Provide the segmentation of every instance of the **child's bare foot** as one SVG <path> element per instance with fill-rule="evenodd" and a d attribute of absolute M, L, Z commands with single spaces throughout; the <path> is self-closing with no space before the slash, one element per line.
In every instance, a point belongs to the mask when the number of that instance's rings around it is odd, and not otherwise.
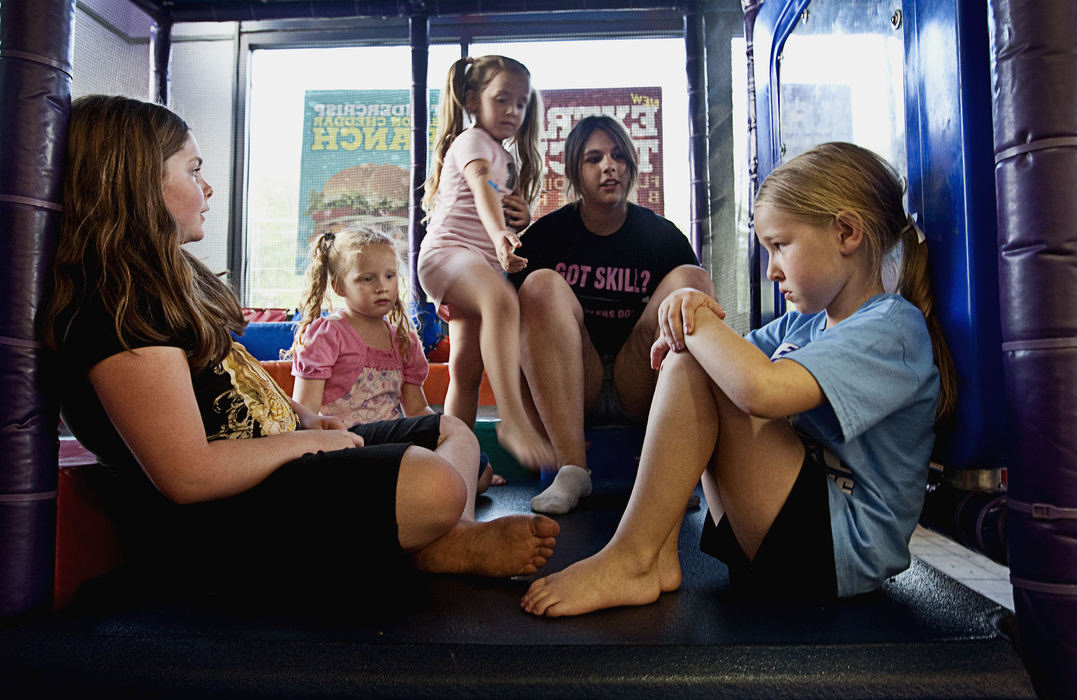
<path fill-rule="evenodd" d="M 512 515 L 485 522 L 472 522 L 462 521 L 447 534 L 413 555 L 413 563 L 421 570 L 433 573 L 451 573 L 495 577 L 505 577 L 534 574 L 552 555 L 559 529 L 557 522 L 543 516 Z"/>
<path fill-rule="evenodd" d="M 500 475 L 495 473 L 485 453 L 480 454 L 480 473 L 477 486 L 477 493 L 480 494 L 484 492 L 491 486 L 501 486 L 508 482 Z"/>
<path fill-rule="evenodd" d="M 486 464 L 480 473 L 477 485 L 477 493 L 480 494 L 484 492 L 493 484 L 494 475 L 492 465 Z"/>
<path fill-rule="evenodd" d="M 663 591 L 657 566 L 643 572 L 621 561 L 620 557 L 603 550 L 591 557 L 580 561 L 559 572 L 533 582 L 521 601 L 521 607 L 529 613 L 554 617 L 580 614 L 611 607 L 654 603 Z"/>
<path fill-rule="evenodd" d="M 556 458 L 552 445 L 527 422 L 514 424 L 502 419 L 497 428 L 497 435 L 499 443 L 515 457 L 520 464 L 528 468 L 535 469 L 555 464 Z"/>

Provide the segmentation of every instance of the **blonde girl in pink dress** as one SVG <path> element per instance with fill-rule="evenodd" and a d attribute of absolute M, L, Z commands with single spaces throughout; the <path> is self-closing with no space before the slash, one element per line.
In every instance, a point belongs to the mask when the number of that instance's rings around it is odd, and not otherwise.
<path fill-rule="evenodd" d="M 314 240 L 307 276 L 308 286 L 301 305 L 302 317 L 291 352 L 295 382 L 292 398 L 315 413 L 339 417 L 347 426 L 433 413 L 422 387 L 429 370 L 421 343 L 412 327 L 400 297 L 399 257 L 390 235 L 374 229 L 348 228 L 323 233 Z M 326 316 L 321 313 L 326 291 L 330 286 L 343 301 L 343 307 Z M 490 484 L 492 471 L 488 466 L 480 476 L 480 491 Z"/>

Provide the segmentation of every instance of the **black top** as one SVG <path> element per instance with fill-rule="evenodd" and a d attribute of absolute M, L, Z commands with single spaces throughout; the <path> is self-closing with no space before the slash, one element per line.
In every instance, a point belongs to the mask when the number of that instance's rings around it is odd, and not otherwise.
<path fill-rule="evenodd" d="M 88 373 L 98 362 L 125 351 L 115 330 L 113 314 L 106 309 L 99 295 L 92 293 L 76 312 L 58 359 L 62 417 L 66 425 L 85 447 L 94 453 L 102 463 L 119 468 L 132 467 L 141 471 L 133 457 L 106 414 L 89 380 Z M 233 343 L 231 351 L 221 360 L 190 376 L 207 435 L 210 440 L 248 438 L 295 430 L 298 422 L 289 398 L 239 343 Z M 149 340 L 130 335 L 126 339 L 132 349 L 150 346 L 175 346 L 186 350 L 191 347 L 191 341 L 175 334 L 166 340 Z M 165 318 L 159 300 L 144 297 L 137 302 L 155 319 Z M 168 411 L 169 407 L 160 405 L 159 410 Z"/>
<path fill-rule="evenodd" d="M 601 356 L 616 355 L 626 341 L 657 286 L 672 269 L 683 264 L 699 265 L 698 259 L 687 238 L 674 224 L 646 208 L 630 203 L 625 221 L 619 230 L 609 235 L 597 235 L 588 230 L 583 222 L 577 204 L 569 204 L 538 219 L 522 236 L 522 247 L 516 252 L 530 261 L 525 269 L 508 277 L 517 288 L 533 270 L 548 268 L 556 270 L 566 279 L 584 310 L 585 324 L 592 343 Z"/>

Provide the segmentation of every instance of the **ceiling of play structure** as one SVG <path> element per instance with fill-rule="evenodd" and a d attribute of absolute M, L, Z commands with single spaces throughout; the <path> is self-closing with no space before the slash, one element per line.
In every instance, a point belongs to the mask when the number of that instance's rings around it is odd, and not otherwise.
<path fill-rule="evenodd" d="M 684 3 L 673 0 L 471 0 L 186 0 L 131 0 L 134 4 L 155 18 L 176 21 L 228 21 L 316 17 L 438 15 L 463 14 L 489 14 L 515 12 L 601 11 L 679 7 Z"/>

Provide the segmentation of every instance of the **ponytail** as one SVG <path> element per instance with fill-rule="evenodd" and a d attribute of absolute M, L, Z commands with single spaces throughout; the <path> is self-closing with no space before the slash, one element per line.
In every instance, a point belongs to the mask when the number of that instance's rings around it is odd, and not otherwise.
<path fill-rule="evenodd" d="M 321 315 L 322 306 L 329 280 L 329 260 L 336 235 L 333 231 L 327 231 L 318 236 L 311 245 L 310 262 L 306 277 L 307 285 L 301 300 L 300 308 L 301 318 L 296 328 L 292 346 L 282 353 L 282 359 L 290 359 L 300 351 L 304 344 L 304 334 L 312 322 Z"/>
<path fill-rule="evenodd" d="M 386 317 L 388 321 L 394 330 L 395 343 L 402 359 L 406 359 L 407 355 L 411 350 L 413 327 L 409 318 L 405 310 L 402 298 L 398 297 L 392 309 Z"/>
<path fill-rule="evenodd" d="M 521 126 L 512 140 L 511 144 L 520 165 L 518 193 L 532 207 L 537 200 L 542 186 L 543 161 L 539 147 L 542 125 L 543 106 L 540 94 L 532 86 L 530 93 L 528 104 Z"/>
<path fill-rule="evenodd" d="M 947 418 L 955 409 L 957 389 L 956 369 L 944 337 L 935 307 L 935 300 L 928 262 L 928 249 L 922 233 L 912 216 L 908 216 L 907 225 L 898 233 L 901 247 L 901 263 L 897 284 L 898 293 L 919 309 L 925 318 L 931 341 L 935 362 L 940 374 L 940 390 L 935 419 L 941 421 Z"/>
<path fill-rule="evenodd" d="M 451 66 L 446 80 L 446 84 L 440 100 L 438 114 L 438 133 L 433 152 L 433 165 L 431 172 L 424 185 L 424 192 L 422 206 L 428 216 L 432 212 L 434 198 L 440 182 L 440 176 L 446 154 L 453 141 L 464 129 L 464 116 L 467 68 L 474 60 L 468 57 L 456 60 Z"/>

